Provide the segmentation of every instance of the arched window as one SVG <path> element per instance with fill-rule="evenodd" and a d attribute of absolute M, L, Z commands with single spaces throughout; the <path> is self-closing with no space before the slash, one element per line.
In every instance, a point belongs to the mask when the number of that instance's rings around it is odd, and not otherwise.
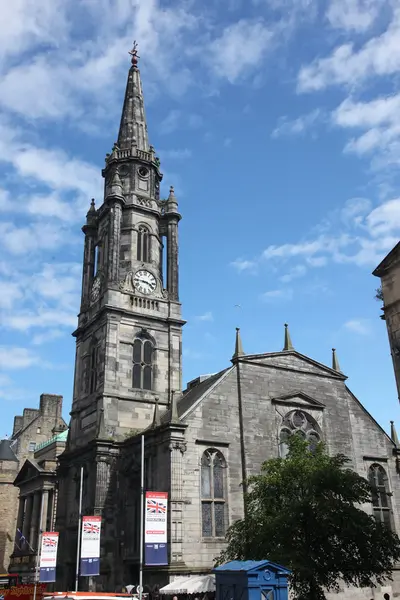
<path fill-rule="evenodd" d="M 288 441 L 291 435 L 295 434 L 308 441 L 310 450 L 314 451 L 317 445 L 321 440 L 319 429 L 314 419 L 306 413 L 300 410 L 295 410 L 290 412 L 284 417 L 279 434 L 279 455 L 283 458 L 287 457 L 288 449 Z"/>
<path fill-rule="evenodd" d="M 97 388 L 97 375 L 98 353 L 98 348 L 97 341 L 94 341 L 91 351 L 90 358 L 90 370 L 89 389 L 89 393 L 95 392 Z"/>
<path fill-rule="evenodd" d="M 133 358 L 132 381 L 133 388 L 148 390 L 151 390 L 153 386 L 153 372 L 154 350 L 153 343 L 147 338 L 143 336 L 139 336 L 134 340 L 133 347 Z"/>
<path fill-rule="evenodd" d="M 201 493 L 202 515 L 202 533 L 203 537 L 224 537 L 226 532 L 226 491 L 225 472 L 226 464 L 223 455 L 217 450 L 211 449 L 204 452 L 201 462 Z"/>
<path fill-rule="evenodd" d="M 369 468 L 369 482 L 372 487 L 372 498 L 373 514 L 376 520 L 381 523 L 386 525 L 388 528 L 392 528 L 390 494 L 387 475 L 384 469 L 381 465 L 375 464 Z"/>
<path fill-rule="evenodd" d="M 144 226 L 140 225 L 138 229 L 137 238 L 137 260 L 143 262 L 150 262 L 151 239 L 149 230 Z"/>

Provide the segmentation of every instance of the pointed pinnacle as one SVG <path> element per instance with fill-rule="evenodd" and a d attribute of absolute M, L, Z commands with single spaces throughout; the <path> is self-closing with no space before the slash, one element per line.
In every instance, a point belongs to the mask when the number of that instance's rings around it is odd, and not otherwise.
<path fill-rule="evenodd" d="M 284 338 L 284 346 L 283 351 L 295 350 L 294 349 L 291 339 L 289 330 L 288 325 L 286 322 L 284 325 L 285 329 Z"/>
<path fill-rule="evenodd" d="M 336 349 L 333 348 L 332 351 L 332 369 L 338 372 L 341 372 L 338 359 L 336 353 Z"/>
<path fill-rule="evenodd" d="M 236 328 L 235 350 L 234 354 L 232 358 L 234 359 L 245 355 L 242 344 L 240 332 L 240 328 Z"/>
<path fill-rule="evenodd" d="M 171 394 L 171 414 L 170 421 L 171 423 L 175 423 L 179 422 L 179 419 L 177 405 L 177 397 L 176 392 L 172 391 Z"/>
<path fill-rule="evenodd" d="M 155 403 L 153 419 L 152 427 L 153 429 L 157 427 L 161 424 L 159 406 L 159 399 L 157 396 L 155 399 Z"/>
<path fill-rule="evenodd" d="M 96 211 L 95 204 L 95 200 L 96 199 L 92 198 L 89 211 L 91 212 L 95 212 Z"/>
<path fill-rule="evenodd" d="M 123 197 L 123 189 L 121 180 L 119 174 L 119 173 L 117 168 L 114 173 L 110 183 L 108 196 L 114 196 Z"/>
<path fill-rule="evenodd" d="M 394 423 L 394 421 L 390 421 L 391 427 L 391 438 L 396 447 L 400 447 L 400 444 L 397 433 Z"/>

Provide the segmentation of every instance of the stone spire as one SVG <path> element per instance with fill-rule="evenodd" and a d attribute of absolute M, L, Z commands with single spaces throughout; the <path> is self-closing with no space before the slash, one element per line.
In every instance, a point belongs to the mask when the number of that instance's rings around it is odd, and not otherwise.
<path fill-rule="evenodd" d="M 336 353 L 336 349 L 333 348 L 332 351 L 332 369 L 338 372 L 341 372 L 338 359 Z"/>
<path fill-rule="evenodd" d="M 155 405 L 154 410 L 152 427 L 153 429 L 157 427 L 161 424 L 160 414 L 159 407 L 159 400 L 157 396 L 155 399 Z"/>
<path fill-rule="evenodd" d="M 283 351 L 295 350 L 294 349 L 291 339 L 289 330 L 288 325 L 286 322 L 284 325 L 285 329 L 284 338 L 284 346 Z"/>
<path fill-rule="evenodd" d="M 170 214 L 171 213 L 175 213 L 180 216 L 178 212 L 178 204 L 177 199 L 175 195 L 174 188 L 173 186 L 170 186 L 170 190 L 166 206 L 166 213 Z"/>
<path fill-rule="evenodd" d="M 89 226 L 94 226 L 96 223 L 96 217 L 97 215 L 95 205 L 95 200 L 92 198 L 89 210 L 87 213 L 86 218 L 86 224 Z"/>
<path fill-rule="evenodd" d="M 107 198 L 122 198 L 123 200 L 123 188 L 121 180 L 119 174 L 118 168 L 117 168 L 114 173 L 111 180 L 107 193 Z"/>
<path fill-rule="evenodd" d="M 130 52 L 132 65 L 129 71 L 124 100 L 117 145 L 120 150 L 128 150 L 134 145 L 140 150 L 149 151 L 149 145 L 142 87 L 140 72 L 138 68 L 138 62 L 137 45 L 134 41 L 133 49 Z"/>
<path fill-rule="evenodd" d="M 235 352 L 232 358 L 232 359 L 236 359 L 237 358 L 245 355 L 242 344 L 240 333 L 240 328 L 236 328 Z"/>
<path fill-rule="evenodd" d="M 394 421 L 390 421 L 391 427 L 391 438 L 393 442 L 397 448 L 400 448 L 400 444 L 395 426 Z"/>

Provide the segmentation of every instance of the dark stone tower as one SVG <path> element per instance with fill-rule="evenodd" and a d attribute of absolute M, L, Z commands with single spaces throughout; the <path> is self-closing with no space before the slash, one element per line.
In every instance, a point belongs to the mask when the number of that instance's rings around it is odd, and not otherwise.
<path fill-rule="evenodd" d="M 169 406 L 173 392 L 181 392 L 181 332 L 183 324 L 178 288 L 178 224 L 181 217 L 172 187 L 167 200 L 160 200 L 160 164 L 153 147 L 149 145 L 136 45 L 131 53 L 132 65 L 129 71 L 118 138 L 110 154 L 106 155 L 105 167 L 102 172 L 105 182 L 103 203 L 97 210 L 92 200 L 83 229 L 85 235 L 81 305 L 76 332 L 76 356 L 71 424 L 66 450 L 60 461 L 60 499 L 57 515 L 57 525 L 61 533 L 60 551 L 67 554 L 59 559 L 66 564 L 62 577 L 63 585 L 71 585 L 73 578 L 80 465 L 84 465 L 84 513 L 103 515 L 102 567 L 112 571 L 113 542 L 116 536 L 114 517 L 115 485 L 111 481 L 113 467 L 119 454 L 119 442 L 151 425 L 157 397 L 161 408 Z M 111 586 L 114 579 L 105 578 Z M 167 272 L 163 273 L 164 261 Z"/>

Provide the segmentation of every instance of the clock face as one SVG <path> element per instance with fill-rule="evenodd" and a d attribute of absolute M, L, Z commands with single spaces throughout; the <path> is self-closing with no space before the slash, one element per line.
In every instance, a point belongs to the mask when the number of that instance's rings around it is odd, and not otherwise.
<path fill-rule="evenodd" d="M 97 300 L 98 299 L 100 294 L 101 282 L 99 277 L 95 277 L 95 278 L 92 285 L 91 294 L 91 299 L 93 302 Z"/>
<path fill-rule="evenodd" d="M 140 292 L 144 294 L 149 294 L 155 291 L 156 285 L 156 280 L 153 274 L 146 270 L 141 270 L 137 271 L 134 277 L 134 284 L 136 289 Z"/>

